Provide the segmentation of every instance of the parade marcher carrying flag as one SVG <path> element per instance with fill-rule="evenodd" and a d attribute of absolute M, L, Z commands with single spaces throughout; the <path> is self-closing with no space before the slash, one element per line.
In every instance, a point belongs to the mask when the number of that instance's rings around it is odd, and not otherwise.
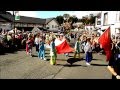
<path fill-rule="evenodd" d="M 110 27 L 107 29 L 106 30 L 100 37 L 99 40 L 98 40 L 101 46 L 104 50 L 106 54 L 106 60 L 109 61 L 112 55 L 111 49 L 112 47 L 111 42 L 112 44 L 112 41 L 110 35 Z"/>
<path fill-rule="evenodd" d="M 74 51 L 74 48 L 71 48 L 64 37 L 61 39 L 57 39 L 55 40 L 55 44 L 57 52 L 57 54 L 60 54 L 69 53 Z"/>

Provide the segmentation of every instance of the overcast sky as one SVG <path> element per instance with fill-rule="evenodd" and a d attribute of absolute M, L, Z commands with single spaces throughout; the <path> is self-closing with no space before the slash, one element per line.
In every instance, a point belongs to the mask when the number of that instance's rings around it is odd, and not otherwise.
<path fill-rule="evenodd" d="M 43 18 L 49 18 L 54 17 L 65 14 L 75 15 L 79 18 L 82 18 L 82 16 L 88 15 L 92 13 L 97 13 L 101 11 L 19 11 L 19 15 L 32 17 Z"/>

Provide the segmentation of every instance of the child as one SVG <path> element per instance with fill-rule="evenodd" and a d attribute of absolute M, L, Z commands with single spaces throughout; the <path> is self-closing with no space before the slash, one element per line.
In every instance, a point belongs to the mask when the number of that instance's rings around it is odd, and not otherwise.
<path fill-rule="evenodd" d="M 50 48 L 51 46 L 50 50 L 50 54 L 51 58 L 50 59 L 50 63 L 51 65 L 55 65 L 56 63 L 57 54 L 56 54 L 55 41 L 54 43 L 55 39 L 56 38 L 53 38 L 50 44 Z"/>
<path fill-rule="evenodd" d="M 45 48 L 43 39 L 42 39 L 39 44 L 39 48 L 38 57 L 39 58 L 46 60 L 45 55 Z"/>
<path fill-rule="evenodd" d="M 90 65 L 90 63 L 92 59 L 92 48 L 90 40 L 90 37 L 89 39 L 88 37 L 87 42 L 84 48 L 85 54 L 86 58 L 85 56 L 86 64 L 86 65 Z"/>
<path fill-rule="evenodd" d="M 77 38 L 77 40 L 75 44 L 75 51 L 74 58 L 76 58 L 76 54 L 78 54 L 78 58 L 80 59 L 80 38 Z"/>

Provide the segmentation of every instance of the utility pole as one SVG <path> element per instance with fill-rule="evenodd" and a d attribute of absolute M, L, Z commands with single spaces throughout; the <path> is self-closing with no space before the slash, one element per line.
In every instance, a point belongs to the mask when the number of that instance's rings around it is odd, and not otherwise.
<path fill-rule="evenodd" d="M 14 36 L 14 40 L 15 38 L 15 15 L 13 10 L 13 26 Z"/>

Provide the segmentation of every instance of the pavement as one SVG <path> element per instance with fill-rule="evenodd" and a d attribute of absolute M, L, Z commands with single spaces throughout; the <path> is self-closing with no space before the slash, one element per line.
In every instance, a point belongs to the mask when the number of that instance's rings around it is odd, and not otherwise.
<path fill-rule="evenodd" d="M 59 54 L 57 58 L 57 65 L 50 65 L 49 58 L 50 60 L 49 51 L 50 50 L 46 50 L 46 55 L 47 61 L 41 60 L 37 57 L 37 54 L 34 46 L 33 51 L 33 57 L 27 56 L 25 50 L 21 50 L 13 53 L 7 53 L 4 55 L 0 55 L 0 79 L 111 79 L 111 75 L 109 71 L 107 69 L 108 62 L 105 61 L 105 55 L 99 55 L 95 53 L 93 55 L 93 59 L 91 63 L 91 66 L 87 66 L 85 63 L 85 60 L 83 60 L 76 62 L 75 62 L 71 67 L 69 63 L 67 63 L 67 59 L 71 58 L 73 57 L 73 53 L 70 53 L 70 57 L 65 57 L 64 54 Z M 81 58 L 85 56 L 83 55 L 85 54 L 81 53 Z"/>

